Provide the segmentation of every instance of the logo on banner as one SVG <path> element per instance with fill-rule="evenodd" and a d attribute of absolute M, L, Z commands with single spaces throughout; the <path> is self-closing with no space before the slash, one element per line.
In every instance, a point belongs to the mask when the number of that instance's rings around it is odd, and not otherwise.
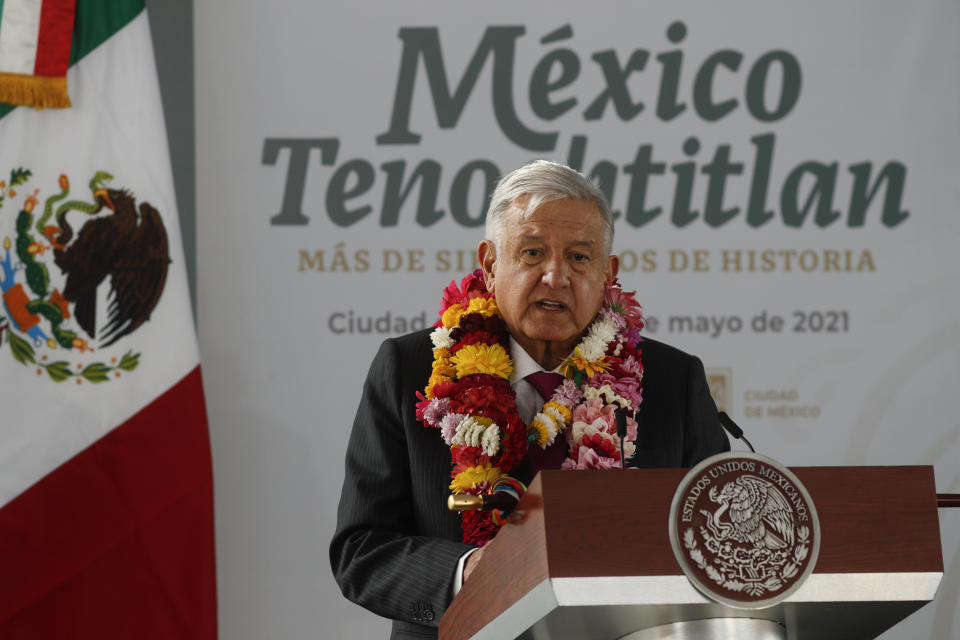
<path fill-rule="evenodd" d="M 768 458 L 751 453 L 725 453 L 709 458 L 689 471 L 675 493 L 670 512 L 670 539 L 676 559 L 694 586 L 708 597 L 729 606 L 750 609 L 769 607 L 783 600 L 799 588 L 813 570 L 819 553 L 820 531 L 816 509 L 806 489 L 789 470 Z"/>
<path fill-rule="evenodd" d="M 104 362 L 91 355 L 118 342 L 135 332 L 151 315 L 162 294 L 170 261 L 166 229 L 158 212 L 147 202 L 137 203 L 131 191 L 106 187 L 114 176 L 99 170 L 88 183 L 90 194 L 71 199 L 70 179 L 64 174 L 59 176 L 58 189 L 41 201 L 41 188 L 26 189 L 33 173 L 28 169 L 19 168 L 12 170 L 7 181 L 0 181 L 0 289 L 3 305 L 0 309 L 0 349 L 5 344 L 16 361 L 35 367 L 38 375 L 45 373 L 54 381 L 104 382 L 137 368 L 140 354 L 128 348 L 123 356 Z M 21 191 L 25 197 L 17 214 L 9 207 Z"/>
<path fill-rule="evenodd" d="M 721 367 L 710 367 L 706 369 L 706 376 L 710 393 L 717 407 L 718 411 L 723 411 L 729 413 L 733 412 L 732 389 L 733 385 L 732 380 L 733 374 L 731 368 Z"/>

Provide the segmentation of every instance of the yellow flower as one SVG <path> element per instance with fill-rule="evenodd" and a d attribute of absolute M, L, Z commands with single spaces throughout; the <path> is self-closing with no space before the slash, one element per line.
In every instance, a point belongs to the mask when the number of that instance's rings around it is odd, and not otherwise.
<path fill-rule="evenodd" d="M 499 313 L 495 298 L 476 297 L 471 300 L 465 312 L 463 313 L 478 313 L 484 317 L 488 317 L 496 315 Z"/>
<path fill-rule="evenodd" d="M 504 475 L 500 470 L 489 463 L 468 468 L 456 475 L 450 485 L 450 490 L 457 494 L 464 493 L 479 486 L 483 488 L 492 483 Z"/>
<path fill-rule="evenodd" d="M 461 378 L 473 374 L 488 374 L 508 379 L 512 370 L 512 361 L 501 345 L 472 344 L 464 346 L 452 357 L 451 361 L 456 368 L 457 377 Z"/>
<path fill-rule="evenodd" d="M 567 357 L 561 364 L 560 371 L 565 377 L 572 378 L 577 371 L 583 372 L 584 376 L 588 378 L 599 372 L 605 372 L 610 370 L 611 366 L 602 359 L 594 362 L 587 360 L 582 354 L 579 346 L 574 349 L 574 353 Z"/>
<path fill-rule="evenodd" d="M 442 362 L 437 364 L 434 370 L 435 374 L 441 375 L 452 378 L 456 373 L 456 369 L 448 359 Z"/>
<path fill-rule="evenodd" d="M 434 356 L 431 375 L 425 388 L 425 394 L 428 399 L 433 399 L 434 396 L 432 390 L 435 385 L 441 382 L 451 381 L 456 373 L 456 369 L 451 362 L 450 355 L 450 349 L 446 347 L 438 347 L 433 350 Z"/>
<path fill-rule="evenodd" d="M 460 318 L 464 311 L 460 304 L 454 304 L 447 308 L 444 312 L 441 318 L 442 325 L 446 328 L 452 328 L 458 326 Z"/>
<path fill-rule="evenodd" d="M 572 412 L 565 406 L 561 404 L 556 402 L 550 401 L 545 404 L 542 411 L 546 413 L 551 408 L 555 410 L 561 414 L 564 418 L 566 422 L 570 421 L 572 417 Z"/>
<path fill-rule="evenodd" d="M 535 431 L 537 438 L 534 442 L 539 446 L 543 447 L 551 442 L 553 436 L 557 431 L 557 426 L 553 417 L 546 414 L 537 414 L 529 427 L 529 431 Z"/>
<path fill-rule="evenodd" d="M 425 388 L 425 396 L 429 399 L 434 399 L 433 389 L 435 385 L 444 382 L 452 380 L 449 377 L 434 373 L 436 374 L 431 375 Z"/>

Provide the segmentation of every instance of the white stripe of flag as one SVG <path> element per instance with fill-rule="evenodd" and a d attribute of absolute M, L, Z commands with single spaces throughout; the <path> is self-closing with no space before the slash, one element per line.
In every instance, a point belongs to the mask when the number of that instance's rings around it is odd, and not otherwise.
<path fill-rule="evenodd" d="M 2 15 L 0 15 L 0 72 L 33 75 L 38 45 L 42 3 L 40 0 L 2 0 Z"/>

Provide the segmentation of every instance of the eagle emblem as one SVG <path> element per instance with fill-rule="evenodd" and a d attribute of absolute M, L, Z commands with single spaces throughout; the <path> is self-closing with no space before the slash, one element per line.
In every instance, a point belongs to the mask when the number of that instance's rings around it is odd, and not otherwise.
<path fill-rule="evenodd" d="M 123 340 L 149 320 L 162 295 L 170 262 L 168 236 L 159 212 L 147 202 L 138 203 L 131 190 L 108 187 L 114 176 L 99 170 L 90 180 L 88 198 L 71 198 L 70 180 L 65 174 L 59 177 L 57 190 L 40 202 L 40 189 L 27 190 L 33 172 L 19 167 L 11 172 L 8 180 L 0 181 L 0 234 L 3 238 L 0 254 L 0 348 L 6 343 L 16 361 L 36 368 L 36 372 L 60 383 L 73 377 L 77 381 L 104 382 L 137 368 L 140 355 L 129 348 L 124 355 L 105 361 L 92 355 Z M 14 214 L 9 204 L 18 200 L 22 196 L 21 208 Z"/>
<path fill-rule="evenodd" d="M 700 511 L 707 519 L 706 527 L 718 541 L 731 540 L 742 543 L 751 543 L 755 549 L 779 550 L 792 545 L 794 541 L 794 520 L 792 510 L 783 495 L 776 491 L 772 483 L 752 475 L 742 475 L 729 482 L 718 492 L 715 486 L 711 487 L 708 494 L 711 501 L 720 505 L 714 512 Z M 728 521 L 724 524 L 722 517 L 728 515 Z"/>
<path fill-rule="evenodd" d="M 713 599 L 739 608 L 758 608 L 770 606 L 784 599 L 797 589 L 813 569 L 819 549 L 819 526 L 814 504 L 800 482 L 788 469 L 765 457 L 746 453 L 727 453 L 709 458 L 690 471 L 675 494 L 671 512 L 671 543 L 679 563 L 696 587 Z"/>

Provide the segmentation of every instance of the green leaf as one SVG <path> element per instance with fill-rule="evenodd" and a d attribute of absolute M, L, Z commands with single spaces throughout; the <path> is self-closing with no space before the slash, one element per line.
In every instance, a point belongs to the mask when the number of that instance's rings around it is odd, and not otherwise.
<path fill-rule="evenodd" d="M 107 373 L 112 369 L 100 362 L 94 362 L 87 366 L 81 373 L 84 378 L 91 382 L 96 383 L 104 382 L 109 380 Z"/>
<path fill-rule="evenodd" d="M 138 366 L 139 362 L 140 353 L 132 354 L 132 351 L 128 351 L 122 358 L 118 365 L 118 368 L 127 371 L 133 371 Z"/>
<path fill-rule="evenodd" d="M 32 175 L 32 171 L 21 167 L 11 171 L 10 180 L 10 187 L 18 186 L 26 182 Z"/>
<path fill-rule="evenodd" d="M 9 332 L 9 341 L 14 358 L 22 364 L 35 364 L 35 352 L 33 348 L 29 343 L 18 336 L 14 332 Z"/>
<path fill-rule="evenodd" d="M 46 366 L 47 372 L 51 379 L 57 382 L 61 382 L 71 377 L 72 373 L 67 362 L 63 361 L 57 361 Z"/>

